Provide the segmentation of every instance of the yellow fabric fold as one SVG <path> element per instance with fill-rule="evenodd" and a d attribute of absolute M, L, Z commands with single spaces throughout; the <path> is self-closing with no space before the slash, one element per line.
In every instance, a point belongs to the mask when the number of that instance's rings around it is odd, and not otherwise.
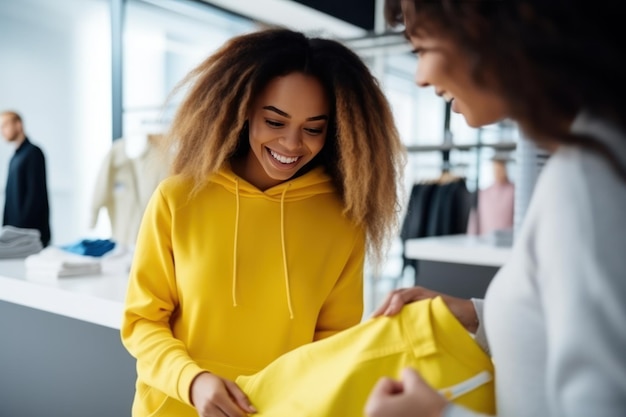
<path fill-rule="evenodd" d="M 413 367 L 434 388 L 446 392 L 453 402 L 478 412 L 489 414 L 495 413 L 495 403 L 492 362 L 450 312 L 441 297 L 430 300 L 424 300 L 407 305 L 397 316 L 371 319 L 326 339 L 302 346 L 280 357 L 255 375 L 238 377 L 235 382 L 246 392 L 254 406 L 259 410 L 257 417 L 291 417 L 295 416 L 318 417 L 338 416 L 347 417 L 362 417 L 365 403 L 376 382 L 382 377 L 399 378 L 404 367 Z"/>

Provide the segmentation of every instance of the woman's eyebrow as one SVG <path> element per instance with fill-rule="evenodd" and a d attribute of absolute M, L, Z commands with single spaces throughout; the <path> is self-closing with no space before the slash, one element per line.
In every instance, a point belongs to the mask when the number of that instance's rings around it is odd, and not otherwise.
<path fill-rule="evenodd" d="M 317 115 L 319 116 L 310 117 L 305 120 L 309 121 L 324 120 L 328 120 L 328 116 L 326 115 Z"/>
<path fill-rule="evenodd" d="M 291 116 L 287 113 L 279 109 L 274 106 L 268 105 L 270 106 L 265 106 L 262 108 L 271 111 L 272 111 L 284 117 L 291 118 Z"/>
<path fill-rule="evenodd" d="M 268 105 L 269 106 L 264 106 L 263 109 L 271 111 L 276 113 L 282 116 L 287 118 L 291 118 L 291 116 L 287 113 L 282 110 L 279 109 L 274 106 Z M 316 116 L 310 117 L 306 119 L 307 121 L 328 120 L 328 116 L 324 114 Z"/>

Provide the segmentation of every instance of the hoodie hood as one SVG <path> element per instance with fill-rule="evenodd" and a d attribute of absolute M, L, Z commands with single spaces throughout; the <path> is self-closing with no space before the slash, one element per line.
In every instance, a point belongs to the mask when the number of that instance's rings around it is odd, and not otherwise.
<path fill-rule="evenodd" d="M 228 163 L 209 181 L 221 185 L 233 194 L 236 208 L 234 230 L 232 293 L 233 306 L 237 306 L 237 263 L 240 209 L 240 198 L 265 198 L 273 201 L 280 202 L 280 226 L 282 255 L 286 300 L 290 318 L 294 319 L 294 314 L 291 296 L 285 237 L 285 203 L 302 200 L 317 195 L 337 192 L 330 176 L 325 173 L 324 167 L 320 166 L 315 168 L 299 177 L 287 181 L 263 191 L 236 175 Z"/>
<path fill-rule="evenodd" d="M 280 201 L 284 198 L 285 202 L 297 201 L 308 198 L 315 195 L 336 192 L 336 188 L 333 184 L 332 179 L 325 171 L 324 167 L 319 166 L 299 177 L 287 181 L 263 191 L 259 189 L 234 173 L 228 163 L 222 169 L 218 171 L 210 181 L 223 186 L 234 194 L 237 194 L 241 197 L 255 197 L 266 198 L 275 201 Z M 284 192 L 288 189 L 287 193 Z"/>

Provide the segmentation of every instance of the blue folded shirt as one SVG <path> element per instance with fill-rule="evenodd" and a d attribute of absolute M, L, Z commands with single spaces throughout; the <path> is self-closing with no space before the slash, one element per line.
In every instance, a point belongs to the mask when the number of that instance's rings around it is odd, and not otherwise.
<path fill-rule="evenodd" d="M 100 257 L 114 249 L 115 245 L 114 241 L 107 239 L 84 239 L 72 244 L 61 246 L 59 247 L 66 251 L 81 255 L 87 256 Z"/>

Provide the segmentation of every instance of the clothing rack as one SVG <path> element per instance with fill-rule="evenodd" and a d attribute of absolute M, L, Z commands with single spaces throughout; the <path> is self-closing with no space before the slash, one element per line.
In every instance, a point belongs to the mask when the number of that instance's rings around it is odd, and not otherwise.
<path fill-rule="evenodd" d="M 511 151 L 516 149 L 516 142 L 499 142 L 497 143 L 484 143 L 462 144 L 452 144 L 430 145 L 408 145 L 404 148 L 410 153 L 444 151 L 458 150 L 467 151 L 478 148 L 491 148 L 502 151 Z"/>
<path fill-rule="evenodd" d="M 416 182 L 412 186 L 400 232 L 400 237 L 402 244 L 402 268 L 397 279 L 403 277 L 406 267 L 411 266 L 414 271 L 414 283 L 417 283 L 417 277 L 419 270 L 418 261 L 407 257 L 405 253 L 405 243 L 410 239 L 449 235 L 464 234 L 467 228 L 467 223 L 471 207 L 471 195 L 466 186 L 466 178 L 443 170 L 441 176 Z"/>
<path fill-rule="evenodd" d="M 451 103 L 445 101 L 443 135 L 443 140 L 441 144 L 433 145 L 409 145 L 405 147 L 408 153 L 427 152 L 432 152 L 436 151 L 442 153 L 443 171 L 447 171 L 451 165 L 450 162 L 450 150 L 468 151 L 474 149 L 478 149 L 477 156 L 477 172 L 480 172 L 480 150 L 486 147 L 495 149 L 497 151 L 513 151 L 516 147 L 516 143 L 511 140 L 505 142 L 487 143 L 483 143 L 482 138 L 483 128 L 479 128 L 477 142 L 470 144 L 455 144 L 453 141 L 453 135 L 450 127 L 451 119 Z M 478 174 L 475 186 L 478 191 L 479 185 Z"/>

